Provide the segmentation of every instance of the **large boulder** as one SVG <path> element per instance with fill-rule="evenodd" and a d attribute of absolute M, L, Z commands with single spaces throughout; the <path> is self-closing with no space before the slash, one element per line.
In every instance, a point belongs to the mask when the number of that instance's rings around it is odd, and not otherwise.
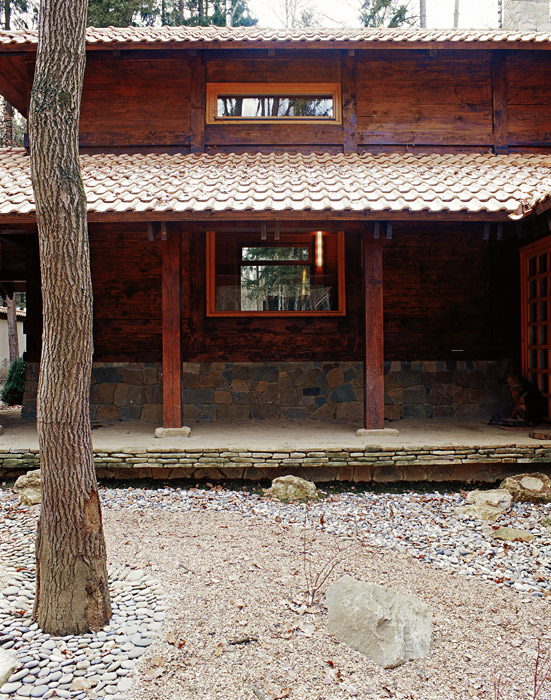
<path fill-rule="evenodd" d="M 4 685 L 15 671 L 22 665 L 15 653 L 0 648 L 0 687 Z"/>
<path fill-rule="evenodd" d="M 542 473 L 526 473 L 508 477 L 500 484 L 500 489 L 507 489 L 511 494 L 514 501 L 538 503 L 544 503 L 551 502 L 551 479 L 546 475 Z"/>
<path fill-rule="evenodd" d="M 317 489 L 314 483 L 296 476 L 288 475 L 289 476 L 279 477 L 273 480 L 270 488 L 265 491 L 265 495 L 285 502 L 294 501 L 305 502 L 318 499 Z"/>
<path fill-rule="evenodd" d="M 21 505 L 33 505 L 41 503 L 41 474 L 40 470 L 34 470 L 28 472 L 17 479 L 12 490 L 19 494 Z"/>
<path fill-rule="evenodd" d="M 347 575 L 331 585 L 327 592 L 328 618 L 328 632 L 366 656 L 383 668 L 394 668 L 408 661 L 426 656 L 429 650 L 432 630 L 432 613 L 424 602 L 412 595 L 401 593 L 380 585 L 358 581 Z"/>

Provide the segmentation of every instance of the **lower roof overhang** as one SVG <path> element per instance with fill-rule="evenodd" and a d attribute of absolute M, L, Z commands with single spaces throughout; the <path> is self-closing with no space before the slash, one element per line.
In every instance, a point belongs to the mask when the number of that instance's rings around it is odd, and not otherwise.
<path fill-rule="evenodd" d="M 183 221 L 203 227 L 211 222 L 246 221 L 362 222 L 377 221 L 475 221 L 496 222 L 517 221 L 551 209 L 551 154 L 437 154 L 419 155 L 390 153 L 304 154 L 297 153 L 121 154 L 81 155 L 82 174 L 87 196 L 89 222 Z M 36 218 L 28 155 L 23 148 L 0 148 L 0 227 L 33 223 Z"/>

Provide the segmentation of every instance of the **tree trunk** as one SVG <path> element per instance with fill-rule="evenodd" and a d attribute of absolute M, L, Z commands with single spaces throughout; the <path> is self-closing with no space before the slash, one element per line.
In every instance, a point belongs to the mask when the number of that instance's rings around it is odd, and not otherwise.
<path fill-rule="evenodd" d="M 9 358 L 10 366 L 19 356 L 19 348 L 17 322 L 17 313 L 15 298 L 15 294 L 12 289 L 11 294 L 6 294 L 7 319 L 9 350 Z"/>
<path fill-rule="evenodd" d="M 454 5 L 454 28 L 458 28 L 459 26 L 459 10 L 460 4 L 459 0 L 455 0 Z"/>
<path fill-rule="evenodd" d="M 36 540 L 36 594 L 33 616 L 43 630 L 54 635 L 80 634 L 103 627 L 109 620 L 110 610 L 102 519 L 93 460 L 89 414 L 89 394 L 92 360 L 92 296 L 85 196 L 78 155 L 78 127 L 85 58 L 85 33 L 87 0 L 42 0 L 39 18 L 39 41 L 30 109 L 31 169 L 36 205 L 40 252 L 44 325 L 38 397 L 38 426 L 42 479 L 42 504 Z"/>

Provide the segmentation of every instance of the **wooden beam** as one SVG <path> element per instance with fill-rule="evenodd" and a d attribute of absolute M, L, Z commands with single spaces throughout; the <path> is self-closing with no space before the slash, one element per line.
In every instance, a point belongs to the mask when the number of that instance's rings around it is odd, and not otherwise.
<path fill-rule="evenodd" d="M 357 152 L 357 126 L 356 111 L 357 73 L 356 67 L 357 63 L 356 57 L 348 56 L 342 56 L 341 63 L 342 105 L 343 147 L 344 152 Z"/>
<path fill-rule="evenodd" d="M 493 117 L 494 153 L 509 153 L 508 132 L 508 106 L 507 73 L 507 51 L 497 50 L 492 52 L 492 97 Z"/>
<path fill-rule="evenodd" d="M 179 225 L 169 225 L 166 240 L 161 240 L 162 256 L 162 322 L 163 344 L 163 427 L 178 428 L 183 427 L 183 392 L 181 318 L 182 294 L 181 234 Z"/>
<path fill-rule="evenodd" d="M 364 375 L 364 428 L 369 429 L 384 429 L 384 357 L 383 334 L 383 271 L 382 242 L 380 238 L 376 239 L 366 230 L 363 235 L 363 283 L 365 318 Z"/>
<path fill-rule="evenodd" d="M 192 153 L 200 153 L 204 151 L 205 139 L 206 107 L 206 74 L 205 61 L 202 52 L 198 52 L 197 55 L 191 58 L 191 86 L 190 90 L 191 150 Z"/>

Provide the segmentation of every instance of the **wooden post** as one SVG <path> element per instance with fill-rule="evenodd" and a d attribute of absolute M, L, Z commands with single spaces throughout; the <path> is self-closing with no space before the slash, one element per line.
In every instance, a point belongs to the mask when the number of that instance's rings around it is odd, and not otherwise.
<path fill-rule="evenodd" d="M 163 428 L 181 428 L 183 424 L 183 401 L 181 315 L 182 286 L 181 251 L 181 233 L 179 225 L 168 225 L 166 240 L 161 240 L 162 252 L 162 322 L 163 344 Z"/>
<path fill-rule="evenodd" d="M 492 52 L 492 92 L 493 114 L 494 150 L 496 154 L 509 152 L 508 135 L 508 99 L 507 76 L 507 55 L 505 51 L 501 50 L 496 50 Z"/>
<path fill-rule="evenodd" d="M 369 429 L 384 429 L 384 362 L 383 339 L 383 273 L 382 242 L 380 238 L 374 238 L 372 231 L 365 231 L 363 235 L 363 280 L 365 319 L 364 391 L 364 428 Z"/>
<path fill-rule="evenodd" d="M 206 106 L 205 99 L 206 85 L 205 62 L 202 53 L 191 58 L 191 83 L 190 98 L 191 112 L 190 116 L 191 122 L 191 153 L 200 153 L 204 151 L 205 120 L 206 116 Z"/>
<path fill-rule="evenodd" d="M 345 153 L 352 152 L 357 152 L 357 128 L 356 117 L 357 65 L 356 57 L 346 56 L 341 59 L 342 91 L 342 115 L 343 137 L 343 149 Z"/>

